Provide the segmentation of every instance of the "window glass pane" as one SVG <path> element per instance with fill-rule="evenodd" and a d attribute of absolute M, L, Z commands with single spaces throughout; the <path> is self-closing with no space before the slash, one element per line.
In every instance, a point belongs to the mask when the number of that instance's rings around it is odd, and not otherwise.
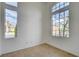
<path fill-rule="evenodd" d="M 55 23 L 55 15 L 52 15 L 52 24 L 54 27 Z"/>
<path fill-rule="evenodd" d="M 57 26 L 54 27 L 55 33 L 55 35 L 58 36 L 59 34 L 59 27 Z"/>
<path fill-rule="evenodd" d="M 68 16 L 69 16 L 69 10 L 66 10 L 65 13 L 65 17 Z"/>
<path fill-rule="evenodd" d="M 63 36 L 63 24 L 60 24 L 60 36 Z"/>
<path fill-rule="evenodd" d="M 56 11 L 56 7 L 55 4 L 52 8 L 52 12 Z"/>
<path fill-rule="evenodd" d="M 53 31 L 52 32 L 54 36 L 56 32 L 56 26 L 54 24 L 53 29 Z"/>
<path fill-rule="evenodd" d="M 17 2 L 4 2 L 9 5 L 16 6 L 17 8 Z"/>
<path fill-rule="evenodd" d="M 60 30 L 63 30 L 63 24 L 60 24 Z"/>
<path fill-rule="evenodd" d="M 57 13 L 55 17 L 56 20 L 60 19 L 59 18 L 59 13 Z"/>
<path fill-rule="evenodd" d="M 69 24 L 69 17 L 65 17 L 65 24 Z"/>
<path fill-rule="evenodd" d="M 64 16 L 64 12 L 61 12 L 60 14 L 60 18 L 63 18 Z"/>
<path fill-rule="evenodd" d="M 68 6 L 69 4 L 69 2 L 65 2 L 65 6 Z"/>
<path fill-rule="evenodd" d="M 59 36 L 59 23 L 56 23 L 56 36 Z"/>
<path fill-rule="evenodd" d="M 14 38 L 15 36 L 16 29 L 17 19 L 17 12 L 12 10 L 6 9 L 5 10 L 5 38 Z"/>
<path fill-rule="evenodd" d="M 59 3 L 57 3 L 56 6 L 56 10 L 60 9 L 59 8 Z"/>
<path fill-rule="evenodd" d="M 59 20 L 56 20 L 55 23 L 56 26 L 59 27 Z"/>
<path fill-rule="evenodd" d="M 56 15 L 52 15 L 52 20 L 54 21 L 56 17 Z"/>
<path fill-rule="evenodd" d="M 60 8 L 62 8 L 66 5 L 65 4 L 64 2 L 60 2 Z"/>
<path fill-rule="evenodd" d="M 66 31 L 65 32 L 64 37 L 69 37 L 69 30 L 68 30 Z"/>
<path fill-rule="evenodd" d="M 64 24 L 64 18 L 63 18 L 61 19 L 60 20 L 60 24 Z"/>
<path fill-rule="evenodd" d="M 59 13 L 57 13 L 55 17 L 56 17 L 55 20 L 56 23 L 55 24 L 56 28 L 55 33 L 56 31 L 55 35 L 58 36 L 59 36 Z"/>
<path fill-rule="evenodd" d="M 56 21 L 55 23 L 55 15 L 52 15 L 52 20 L 53 24 L 52 31 L 52 35 L 55 36 L 55 27 L 56 29 L 55 25 Z"/>
<path fill-rule="evenodd" d="M 67 16 L 65 19 L 65 37 L 69 37 L 69 18 Z"/>
<path fill-rule="evenodd" d="M 53 27 L 51 28 L 53 28 L 52 35 L 54 36 L 58 36 L 69 37 L 69 8 L 68 7 L 64 8 L 66 7 L 64 6 L 69 6 L 69 3 L 67 2 L 61 2 L 56 4 L 55 4 L 53 8 L 54 12 L 53 10 L 54 14 L 52 16 L 52 21 L 53 25 L 52 23 Z M 67 9 L 67 10 L 66 11 L 66 9 Z"/>
<path fill-rule="evenodd" d="M 54 20 L 53 22 L 53 26 L 54 26 L 56 22 Z"/>

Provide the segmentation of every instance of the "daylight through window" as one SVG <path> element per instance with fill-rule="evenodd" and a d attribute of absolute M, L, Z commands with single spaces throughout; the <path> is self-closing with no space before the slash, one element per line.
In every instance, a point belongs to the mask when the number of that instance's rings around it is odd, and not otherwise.
<path fill-rule="evenodd" d="M 52 23 L 52 35 L 55 36 L 68 37 L 69 37 L 69 2 L 62 2 L 55 4 L 52 8 L 52 17 L 51 15 Z"/>
<path fill-rule="evenodd" d="M 6 5 L 5 9 L 4 13 L 5 11 L 5 38 L 15 38 L 16 32 L 17 19 L 17 2 L 5 2 L 5 7 Z"/>

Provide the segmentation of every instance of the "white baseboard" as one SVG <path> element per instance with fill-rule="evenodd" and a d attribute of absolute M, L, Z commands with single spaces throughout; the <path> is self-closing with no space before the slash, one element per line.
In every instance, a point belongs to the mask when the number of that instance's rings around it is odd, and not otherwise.
<path fill-rule="evenodd" d="M 29 48 L 39 45 L 45 43 L 43 42 L 36 42 L 36 44 L 31 44 L 26 47 L 26 46 L 23 48 L 21 48 L 10 50 L 2 52 L 1 56 L 2 55 L 8 53 L 14 52 L 22 49 Z"/>
<path fill-rule="evenodd" d="M 79 56 L 79 53 L 77 53 L 73 51 L 69 51 L 65 49 L 59 47 L 48 42 L 45 43 L 48 44 L 57 48 L 70 53 L 76 56 Z"/>

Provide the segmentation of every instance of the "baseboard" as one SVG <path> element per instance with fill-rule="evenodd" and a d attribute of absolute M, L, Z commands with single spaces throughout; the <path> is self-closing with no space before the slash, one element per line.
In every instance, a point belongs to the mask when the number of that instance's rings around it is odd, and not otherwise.
<path fill-rule="evenodd" d="M 32 45 L 28 47 L 17 49 L 13 51 L 9 51 L 5 53 L 2 53 L 0 56 L 4 55 L 5 54 L 15 52 L 19 50 L 22 50 L 26 48 L 30 48 L 41 44 L 46 44 L 56 48 L 57 49 L 58 49 L 69 54 L 73 55 L 74 57 L 78 57 L 78 56 L 70 52 L 57 47 L 49 43 L 41 42 L 40 43 Z"/>
<path fill-rule="evenodd" d="M 57 47 L 49 43 L 44 43 L 49 45 L 51 45 L 49 46 L 55 47 L 55 48 L 67 53 L 73 55 L 75 57 L 79 57 L 79 56 L 74 54 L 70 52 Z"/>
<path fill-rule="evenodd" d="M 33 47 L 44 43 L 45 42 L 38 42 L 40 43 L 37 42 L 36 44 L 32 44 L 32 45 L 27 47 L 15 49 L 15 50 L 4 52 L 0 55 L 1 56 L 8 53 L 16 52 L 16 51 L 24 49 Z"/>

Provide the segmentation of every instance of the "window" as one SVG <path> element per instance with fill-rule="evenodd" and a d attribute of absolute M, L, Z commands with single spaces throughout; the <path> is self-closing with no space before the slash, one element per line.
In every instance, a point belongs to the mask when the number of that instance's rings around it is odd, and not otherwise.
<path fill-rule="evenodd" d="M 6 4 L 17 7 L 17 2 L 6 2 Z"/>
<path fill-rule="evenodd" d="M 65 37 L 69 37 L 69 2 L 60 2 L 58 3 L 53 6 L 51 12 L 52 10 L 52 17 L 51 15 L 52 25 L 52 35 L 55 36 Z"/>
<path fill-rule="evenodd" d="M 16 30 L 17 22 L 17 2 L 6 2 L 5 5 L 5 11 L 4 9 L 5 15 L 5 38 L 14 38 L 16 34 Z"/>

